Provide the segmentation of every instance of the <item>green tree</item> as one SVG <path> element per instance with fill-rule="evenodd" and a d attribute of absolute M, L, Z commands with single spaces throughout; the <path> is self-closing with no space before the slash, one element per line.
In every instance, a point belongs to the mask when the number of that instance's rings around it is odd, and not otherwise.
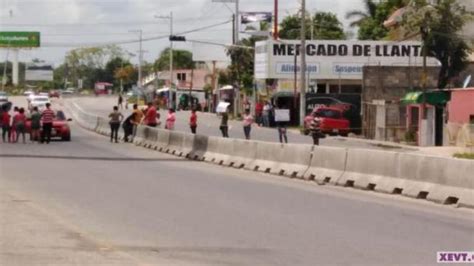
<path fill-rule="evenodd" d="M 376 2 L 372 0 L 364 0 L 365 11 L 351 11 L 346 14 L 346 19 L 354 19 L 349 26 L 354 27 L 358 27 L 358 40 L 378 40 L 387 38 L 389 30 L 383 26 L 383 22 L 396 10 L 405 6 L 408 0 L 388 0 L 384 1 Z"/>
<path fill-rule="evenodd" d="M 330 40 L 336 40 L 345 39 L 346 37 L 344 32 L 342 23 L 340 22 L 335 14 L 330 12 L 316 12 L 312 17 L 307 13 L 306 20 L 306 38 L 310 39 L 313 33 L 313 38 L 317 39 Z M 284 18 L 280 25 L 279 36 L 283 39 L 300 39 L 301 33 L 300 34 L 301 24 L 301 17 L 298 13 Z M 312 34 L 311 32 L 311 27 L 313 30 Z M 310 26 L 312 23 L 313 27 Z"/>
<path fill-rule="evenodd" d="M 459 34 L 465 24 L 473 18 L 471 12 L 466 11 L 465 7 L 461 5 L 454 0 L 438 0 L 437 4 L 431 5 L 425 0 L 413 0 L 407 8 L 402 25 L 407 35 L 411 35 L 415 33 L 419 33 L 424 44 L 428 55 L 436 58 L 440 61 L 441 66 L 438 78 L 438 88 L 444 88 L 448 85 L 450 81 L 466 68 L 469 62 L 468 57 L 471 50 L 468 44 Z"/>
<path fill-rule="evenodd" d="M 176 69 L 190 69 L 194 67 L 194 63 L 192 59 L 192 52 L 185 50 L 173 50 L 173 68 Z M 170 53 L 170 49 L 166 47 L 166 49 L 162 51 L 159 57 L 155 62 L 154 65 L 154 69 L 160 71 L 164 71 L 169 70 Z"/>

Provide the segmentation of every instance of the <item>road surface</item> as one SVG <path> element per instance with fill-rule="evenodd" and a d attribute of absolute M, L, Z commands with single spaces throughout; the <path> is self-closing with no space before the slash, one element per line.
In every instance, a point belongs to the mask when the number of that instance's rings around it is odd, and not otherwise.
<path fill-rule="evenodd" d="M 315 265 L 436 265 L 436 251 L 465 251 L 474 249 L 474 212 L 467 209 L 457 209 L 420 200 L 331 186 L 319 186 L 313 183 L 186 160 L 127 144 L 111 144 L 107 138 L 84 130 L 73 124 L 72 142 L 53 142 L 49 144 L 0 144 L 0 191 L 2 203 L 0 246 L 0 265 L 40 265 L 58 263 L 62 265 Z"/>

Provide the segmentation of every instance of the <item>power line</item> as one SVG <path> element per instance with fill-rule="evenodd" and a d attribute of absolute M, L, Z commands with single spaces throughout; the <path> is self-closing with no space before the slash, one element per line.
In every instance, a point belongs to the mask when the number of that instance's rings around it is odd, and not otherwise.
<path fill-rule="evenodd" d="M 90 43 L 47 43 L 47 42 L 42 45 L 42 47 L 69 47 L 100 46 L 115 45 L 119 45 L 130 44 L 140 42 L 136 39 L 131 40 L 123 40 L 106 42 Z M 175 35 L 183 35 L 205 30 L 211 28 L 227 24 L 233 20 L 228 20 L 223 22 L 222 22 L 197 28 L 190 30 L 176 33 Z M 157 40 L 167 38 L 169 37 L 169 33 L 165 35 L 155 36 L 141 39 L 143 42 Z"/>

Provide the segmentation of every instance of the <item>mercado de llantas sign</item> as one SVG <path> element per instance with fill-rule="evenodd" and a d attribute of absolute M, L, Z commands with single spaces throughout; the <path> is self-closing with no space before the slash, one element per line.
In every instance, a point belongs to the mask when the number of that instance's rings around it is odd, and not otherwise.
<path fill-rule="evenodd" d="M 305 49 L 307 64 L 307 70 L 309 78 L 322 79 L 362 79 L 363 66 L 368 65 L 395 66 L 421 66 L 422 63 L 421 42 L 396 42 L 374 41 L 308 41 Z M 277 79 L 290 79 L 294 77 L 294 72 L 300 72 L 299 58 L 301 50 L 301 45 L 299 41 L 282 40 L 280 41 L 267 41 L 257 42 L 255 48 L 255 74 L 257 79 L 264 79 L 268 78 Z M 428 65 L 439 65 L 438 61 L 433 58 L 428 58 Z"/>
<path fill-rule="evenodd" d="M 0 47 L 13 48 L 35 48 L 40 47 L 40 32 L 20 32 L 4 31 L 0 31 Z"/>

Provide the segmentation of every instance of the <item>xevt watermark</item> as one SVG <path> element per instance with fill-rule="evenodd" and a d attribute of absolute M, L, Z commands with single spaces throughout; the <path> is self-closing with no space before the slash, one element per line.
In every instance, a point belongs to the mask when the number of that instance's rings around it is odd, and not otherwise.
<path fill-rule="evenodd" d="M 437 252 L 437 262 L 440 263 L 474 263 L 474 251 L 440 251 L 442 252 Z"/>

